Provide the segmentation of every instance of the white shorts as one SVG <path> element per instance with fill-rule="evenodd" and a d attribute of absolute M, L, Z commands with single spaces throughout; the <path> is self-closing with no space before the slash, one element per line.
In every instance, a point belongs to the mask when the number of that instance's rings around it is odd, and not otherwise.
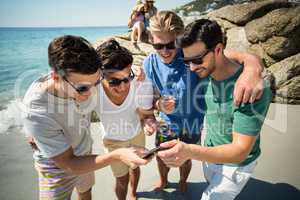
<path fill-rule="evenodd" d="M 203 169 L 204 175 L 206 180 L 209 184 L 203 193 L 201 200 L 231 200 L 235 199 L 238 194 L 239 194 L 246 184 L 252 175 L 255 167 L 258 161 L 254 161 L 249 164 L 245 166 L 241 167 L 237 167 L 221 165 L 203 162 Z"/>
<path fill-rule="evenodd" d="M 132 28 L 132 29 L 136 28 L 137 29 L 140 25 L 140 24 L 144 22 L 138 21 L 136 22 L 135 22 Z"/>

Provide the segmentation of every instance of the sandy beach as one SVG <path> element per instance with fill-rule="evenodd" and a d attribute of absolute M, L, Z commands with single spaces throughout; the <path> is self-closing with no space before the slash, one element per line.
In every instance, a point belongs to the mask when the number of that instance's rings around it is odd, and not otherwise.
<path fill-rule="evenodd" d="M 285 105 L 279 104 L 272 104 L 268 113 L 267 118 L 261 133 L 262 151 L 254 176 L 242 192 L 237 199 L 254 199 L 258 200 L 271 199 L 290 200 L 300 199 L 300 161 L 299 157 L 300 149 L 299 120 L 300 106 Z M 0 134 L 0 200 L 38 200 L 38 194 L 37 175 L 33 167 L 32 151 L 26 143 L 23 135 L 10 130 L 7 134 Z M 139 199 L 200 199 L 202 192 L 206 186 L 201 167 L 201 162 L 193 161 L 193 168 L 188 180 L 189 184 L 187 193 L 183 195 L 176 190 L 179 174 L 177 169 L 172 169 L 169 176 L 170 185 L 164 192 L 156 193 L 152 191 L 153 185 L 158 179 L 158 175 L 155 158 L 149 165 L 142 167 L 141 179 L 138 189 Z M 93 190 L 93 195 L 94 199 L 112 200 L 116 198 L 113 191 L 114 179 L 109 167 L 96 171 L 96 184 Z M 97 134 L 95 130 L 99 130 L 99 126 L 93 123 L 94 152 L 98 153 L 102 153 L 101 140 L 100 134 Z M 147 147 L 153 147 L 154 137 L 149 137 L 147 141 Z M 77 199 L 74 194 L 72 199 Z"/>

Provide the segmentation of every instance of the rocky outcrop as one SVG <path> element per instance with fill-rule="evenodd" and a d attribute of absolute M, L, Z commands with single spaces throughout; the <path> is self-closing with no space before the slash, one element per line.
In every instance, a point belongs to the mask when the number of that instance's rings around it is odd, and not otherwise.
<path fill-rule="evenodd" d="M 237 25 L 244 25 L 250 21 L 257 18 L 264 16 L 267 13 L 273 10 L 284 7 L 289 7 L 292 5 L 286 0 L 269 0 L 265 1 L 246 4 L 229 5 L 217 10 L 210 13 L 209 15 L 214 16 L 214 17 L 223 19 Z"/>
<path fill-rule="evenodd" d="M 284 83 L 280 89 L 276 90 L 276 95 L 274 99 L 275 102 L 286 104 L 300 104 L 300 76 L 297 76 L 293 78 L 289 80 L 288 80 Z"/>
<path fill-rule="evenodd" d="M 252 21 L 248 23 L 245 27 L 247 38 L 250 42 L 256 44 L 258 43 L 266 53 L 276 61 L 279 61 L 285 58 L 293 55 L 299 52 L 300 46 L 300 10 L 300 6 L 289 8 L 283 8 L 275 10 L 258 19 Z"/>
<path fill-rule="evenodd" d="M 276 63 L 277 61 L 275 60 L 267 54 L 261 46 L 260 44 L 253 44 L 253 46 L 252 44 L 248 50 L 250 50 L 248 51 L 257 55 L 261 58 L 262 58 L 266 67 L 268 67 Z"/>
<path fill-rule="evenodd" d="M 266 0 L 268 1 L 255 2 L 251 3 L 226 6 L 222 8 L 211 12 L 205 16 L 198 16 L 215 20 L 220 24 L 227 35 L 227 48 L 232 49 L 251 52 L 256 54 L 262 58 L 268 70 L 267 72 L 273 76 L 275 86 L 273 86 L 276 90 L 274 101 L 279 103 L 300 104 L 300 54 L 300 5 L 289 1 L 275 0 Z"/>
<path fill-rule="evenodd" d="M 241 51 L 247 51 L 249 48 L 251 44 L 248 41 L 246 37 L 245 30 L 243 27 L 234 27 L 228 30 L 227 31 L 227 48 L 230 49 L 237 49 Z"/>
<path fill-rule="evenodd" d="M 219 9 L 225 6 L 230 5 L 245 3 L 252 1 L 262 1 L 260 0 L 192 0 L 191 2 L 179 7 L 175 8 L 174 11 L 178 13 L 182 16 L 188 16 L 194 15 L 197 13 L 202 13 L 206 14 L 212 11 L 213 10 Z"/>
<path fill-rule="evenodd" d="M 273 74 L 275 78 L 275 83 L 278 89 L 279 88 L 280 88 L 286 80 L 288 80 L 296 76 L 299 76 L 300 74 L 300 53 L 285 59 L 269 67 L 267 70 Z"/>
<path fill-rule="evenodd" d="M 268 13 L 264 16 L 258 19 L 256 19 L 248 23 L 245 27 L 247 35 L 248 40 L 252 43 L 263 42 L 269 38 L 273 36 L 286 36 L 291 33 L 299 31 L 300 25 L 300 6 L 289 8 L 280 8 Z"/>

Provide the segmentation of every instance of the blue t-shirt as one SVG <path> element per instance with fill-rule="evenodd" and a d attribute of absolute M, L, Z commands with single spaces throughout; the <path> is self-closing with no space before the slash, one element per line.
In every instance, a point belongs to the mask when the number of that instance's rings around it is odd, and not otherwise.
<path fill-rule="evenodd" d="M 202 127 L 205 110 L 204 95 L 207 84 L 207 79 L 200 79 L 196 73 L 189 70 L 185 65 L 183 61 L 183 54 L 182 50 L 178 50 L 177 54 L 173 61 L 169 64 L 162 63 L 160 56 L 156 54 L 150 54 L 144 61 L 143 66 L 147 78 L 151 80 L 154 89 L 162 95 L 171 95 L 176 97 L 176 104 L 175 111 L 170 114 L 166 114 L 160 111 L 160 116 L 170 127 L 173 132 L 177 134 L 184 132 L 190 134 L 199 134 Z"/>

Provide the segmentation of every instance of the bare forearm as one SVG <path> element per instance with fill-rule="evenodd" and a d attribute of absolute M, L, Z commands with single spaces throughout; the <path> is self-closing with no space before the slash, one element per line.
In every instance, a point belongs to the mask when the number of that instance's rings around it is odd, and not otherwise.
<path fill-rule="evenodd" d="M 189 147 L 189 154 L 191 158 L 196 160 L 205 161 L 212 163 L 216 163 L 220 164 L 225 163 L 239 163 L 243 161 L 246 157 L 245 153 L 238 149 L 239 148 L 233 145 L 234 144 L 229 144 L 212 147 L 205 147 L 197 145 L 190 144 Z"/>
<path fill-rule="evenodd" d="M 61 167 L 72 174 L 81 174 L 86 173 L 100 169 L 105 167 L 109 165 L 116 160 L 115 156 L 111 153 L 106 153 L 108 154 L 98 155 L 93 155 L 77 156 L 73 156 L 73 157 L 69 159 L 70 160 Z"/>

